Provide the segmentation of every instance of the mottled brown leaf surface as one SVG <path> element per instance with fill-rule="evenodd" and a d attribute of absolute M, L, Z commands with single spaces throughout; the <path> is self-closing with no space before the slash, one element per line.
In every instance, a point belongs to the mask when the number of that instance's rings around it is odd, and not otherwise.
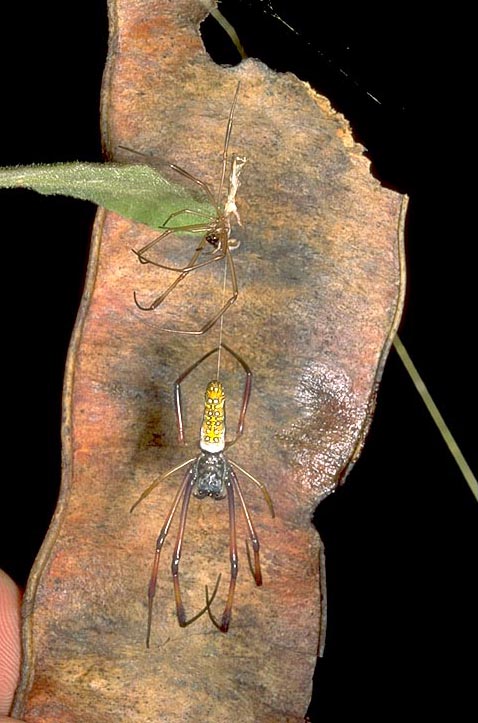
<path fill-rule="evenodd" d="M 199 339 L 161 332 L 161 326 L 196 327 L 222 295 L 222 269 L 220 263 L 192 274 L 155 313 L 140 312 L 133 303 L 134 288 L 147 301 L 173 277 L 151 265 L 142 266 L 131 252 L 155 237 L 154 231 L 100 211 L 96 221 L 87 285 L 68 360 L 64 404 L 64 479 L 56 517 L 31 577 L 25 603 L 25 667 L 14 713 L 33 723 L 111 723 L 119 721 L 302 721 L 307 708 L 324 616 L 321 543 L 309 520 L 319 499 L 333 491 L 360 449 L 369 421 L 377 382 L 402 305 L 401 250 L 403 198 L 379 186 L 342 116 L 293 75 L 274 73 L 252 59 L 235 68 L 217 67 L 205 53 L 197 29 L 205 11 L 197 1 L 119 0 L 111 3 L 111 40 L 103 93 L 103 136 L 108 153 L 121 161 L 132 158 L 119 144 L 180 165 L 216 187 L 220 173 L 222 145 L 228 114 L 238 79 L 241 83 L 231 145 L 232 152 L 247 156 L 238 202 L 244 226 L 233 229 L 240 246 L 234 253 L 241 295 L 224 319 L 224 339 L 253 367 L 254 387 L 244 436 L 231 451 L 232 458 L 268 485 L 278 514 L 272 521 L 259 491 L 244 479 L 243 485 L 262 544 L 264 587 L 256 588 L 247 569 L 243 520 L 239 521 L 240 571 L 231 627 L 227 636 L 217 632 L 206 616 L 184 630 L 176 622 L 170 564 L 175 527 L 163 554 L 150 650 L 145 649 L 146 589 L 157 535 L 182 475 L 165 480 L 130 516 L 129 507 L 154 478 L 196 453 L 204 386 L 214 374 L 214 364 L 201 368 L 185 386 L 187 448 L 177 445 L 171 387 L 179 373 L 218 342 L 218 326 Z M 219 616 L 228 585 L 228 523 L 226 502 L 192 501 L 181 565 L 184 599 L 189 615 L 204 605 L 204 585 L 223 575 L 214 610 Z M 224 358 L 223 380 L 229 393 L 228 420 L 233 425 L 238 411 L 241 379 L 238 367 Z M 197 242 L 190 237 L 180 242 L 189 250 Z"/>

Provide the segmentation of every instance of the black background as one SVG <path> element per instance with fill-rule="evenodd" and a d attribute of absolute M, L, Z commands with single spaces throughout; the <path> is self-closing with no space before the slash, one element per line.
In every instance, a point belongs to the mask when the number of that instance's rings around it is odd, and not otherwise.
<path fill-rule="evenodd" d="M 476 337 L 475 184 L 465 176 L 476 164 L 467 35 L 468 20 L 457 4 L 447 16 L 418 18 L 411 3 L 383 16 L 360 5 L 318 11 L 315 2 L 274 2 L 275 11 L 297 30 L 296 36 L 273 18 L 260 0 L 224 2 L 222 11 L 233 22 L 248 53 L 280 71 L 291 70 L 328 98 L 349 119 L 356 137 L 367 147 L 374 172 L 384 184 L 410 195 L 407 229 L 408 295 L 401 336 L 466 457 L 476 471 Z M 321 504 L 314 518 L 326 548 L 329 618 L 325 658 L 318 663 L 310 721 L 342 721 L 353 715 L 383 720 L 395 717 L 447 715 L 454 721 L 467 720 L 473 692 L 472 672 L 477 662 L 476 609 L 477 505 L 393 350 L 384 373 L 375 419 L 363 454 L 344 486 Z M 2 275 L 4 468 L 1 511 L 0 565 L 23 586 L 54 507 L 60 476 L 61 387 L 66 352 L 81 293 L 94 207 L 71 199 L 45 197 L 21 190 L 0 192 Z M 106 9 L 99 0 L 83 0 L 78 9 L 65 2 L 25 3 L 17 10 L 2 9 L 3 36 L 0 43 L 2 78 L 0 165 L 76 160 L 100 160 L 99 93 L 107 39 Z M 216 62 L 234 63 L 238 60 L 221 30 L 210 20 L 203 28 L 206 45 Z"/>

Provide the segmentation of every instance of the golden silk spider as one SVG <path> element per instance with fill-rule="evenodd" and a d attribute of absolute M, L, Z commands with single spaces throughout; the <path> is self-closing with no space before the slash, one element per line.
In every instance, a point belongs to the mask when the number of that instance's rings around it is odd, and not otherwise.
<path fill-rule="evenodd" d="M 238 247 L 239 243 L 231 238 L 231 215 L 240 225 L 240 219 L 235 200 L 239 185 L 239 176 L 246 161 L 244 157 L 235 156 L 231 159 L 228 191 L 225 204 L 223 198 L 224 187 L 228 162 L 228 152 L 240 83 L 238 82 L 234 96 L 228 119 L 222 155 L 222 169 L 220 181 L 216 197 L 207 183 L 175 164 L 169 163 L 170 168 L 198 186 L 205 194 L 214 210 L 215 215 L 208 216 L 187 208 L 171 213 L 160 228 L 164 229 L 161 234 L 138 250 L 133 250 L 142 264 L 152 264 L 160 268 L 179 273 L 175 280 L 149 304 L 140 303 L 136 290 L 133 295 L 137 307 L 144 311 L 152 311 L 158 308 L 168 296 L 190 273 L 225 258 L 226 267 L 225 272 L 230 275 L 231 293 L 227 299 L 215 304 L 212 316 L 197 329 L 179 329 L 163 328 L 163 330 L 182 334 L 200 335 L 208 331 L 236 300 L 238 295 L 238 286 L 235 268 L 231 250 Z M 148 256 L 150 250 L 169 236 L 178 233 L 202 233 L 201 238 L 186 265 L 178 267 L 158 262 Z M 198 218 L 202 217 L 199 222 L 186 225 L 174 226 L 169 225 L 174 218 L 183 214 L 194 215 Z"/>
<path fill-rule="evenodd" d="M 181 385 L 188 375 L 213 354 L 223 349 L 239 362 L 245 372 L 245 381 L 235 438 L 226 442 L 225 407 L 225 394 L 223 384 L 216 379 L 209 382 L 206 389 L 203 419 L 200 432 L 199 454 L 183 462 L 159 477 L 145 490 L 131 508 L 131 512 L 163 481 L 181 469 L 186 468 L 182 483 L 177 492 L 157 539 L 152 570 L 148 588 L 148 614 L 146 644 L 149 648 L 153 610 L 161 552 L 177 509 L 182 501 L 178 530 L 172 558 L 171 568 L 173 580 L 177 619 L 182 628 L 196 620 L 207 611 L 212 622 L 220 631 L 226 633 L 229 628 L 238 571 L 238 556 L 236 534 L 236 495 L 242 510 L 253 552 L 252 557 L 246 540 L 246 548 L 249 567 L 257 586 L 263 585 L 259 554 L 260 544 L 235 469 L 255 484 L 261 490 L 273 518 L 275 514 L 272 501 L 265 485 L 235 462 L 226 456 L 225 450 L 233 445 L 243 433 L 246 412 L 250 398 L 252 383 L 252 371 L 243 359 L 223 342 L 205 354 L 178 377 L 174 384 L 174 400 L 179 442 L 185 442 L 181 393 Z M 199 499 L 209 497 L 214 500 L 221 500 L 227 497 L 229 517 L 229 548 L 230 570 L 229 588 L 226 603 L 220 621 L 216 620 L 211 609 L 219 584 L 219 577 L 211 598 L 206 587 L 206 605 L 191 619 L 187 619 L 180 588 L 179 567 L 188 511 L 191 495 Z"/>

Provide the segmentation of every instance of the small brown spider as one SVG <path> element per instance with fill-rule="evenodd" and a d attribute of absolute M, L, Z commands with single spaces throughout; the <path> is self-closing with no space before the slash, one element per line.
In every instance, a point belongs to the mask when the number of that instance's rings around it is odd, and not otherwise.
<path fill-rule="evenodd" d="M 141 249 L 134 251 L 141 263 L 154 265 L 160 268 L 178 272 L 176 279 L 158 296 L 150 303 L 145 305 L 139 302 L 137 293 L 133 292 L 135 303 L 142 311 L 154 311 L 189 273 L 225 258 L 231 282 L 231 295 L 214 312 L 211 318 L 203 323 L 198 329 L 162 329 L 183 334 L 200 335 L 208 331 L 236 300 L 238 295 L 238 284 L 231 250 L 238 247 L 239 243 L 231 238 L 231 215 L 240 225 L 240 219 L 235 200 L 239 185 L 239 176 L 247 159 L 237 156 L 232 157 L 227 199 L 224 204 L 223 192 L 228 164 L 228 151 L 240 83 L 238 82 L 229 115 L 222 156 L 222 173 L 216 198 L 209 185 L 175 164 L 169 164 L 172 169 L 197 185 L 204 191 L 215 211 L 214 215 L 208 216 L 187 208 L 171 213 L 161 227 L 164 231 Z M 182 267 L 175 267 L 159 263 L 148 257 L 148 251 L 172 234 L 181 232 L 190 233 L 201 233 L 202 237 L 194 252 L 186 265 Z M 203 216 L 203 220 L 197 223 L 173 227 L 169 225 L 173 217 L 188 214 L 198 217 Z M 208 245 L 214 248 L 214 252 L 207 252 Z M 203 261 L 200 257 L 206 254 L 207 258 Z"/>

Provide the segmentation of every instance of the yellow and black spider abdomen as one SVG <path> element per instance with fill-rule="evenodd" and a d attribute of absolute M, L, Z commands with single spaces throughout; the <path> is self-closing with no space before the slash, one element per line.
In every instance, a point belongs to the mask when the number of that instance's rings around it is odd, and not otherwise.
<path fill-rule="evenodd" d="M 205 403 L 200 444 L 201 449 L 211 452 L 223 451 L 225 444 L 225 395 L 224 388 L 221 382 L 214 380 L 208 384 L 205 395 Z"/>

